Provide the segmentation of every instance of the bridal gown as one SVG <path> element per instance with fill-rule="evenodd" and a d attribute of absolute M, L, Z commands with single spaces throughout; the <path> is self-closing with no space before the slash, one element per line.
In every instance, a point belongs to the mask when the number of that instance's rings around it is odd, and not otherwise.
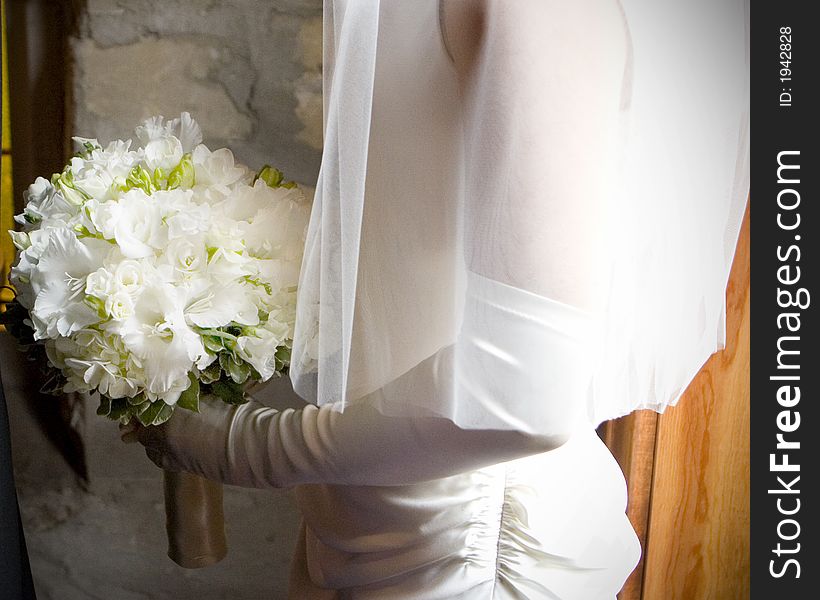
<path fill-rule="evenodd" d="M 158 431 L 159 465 L 242 486 L 293 488 L 303 522 L 293 560 L 289 597 L 295 600 L 343 599 L 448 600 L 613 600 L 639 559 L 642 548 L 626 516 L 626 487 L 622 471 L 593 428 L 601 421 L 647 405 L 659 409 L 675 400 L 720 340 L 725 286 L 743 203 L 712 216 L 748 191 L 744 120 L 725 117 L 742 109 L 742 76 L 737 77 L 739 97 L 716 103 L 708 86 L 673 86 L 706 76 L 705 70 L 665 69 L 667 59 L 683 66 L 690 60 L 658 34 L 655 22 L 708 50 L 696 33 L 707 27 L 715 40 L 731 40 L 731 52 L 698 54 L 708 65 L 724 57 L 740 60 L 712 73 L 715 88 L 743 69 L 743 24 L 732 11 L 742 2 L 721 3 L 639 2 L 629 29 L 618 0 L 507 0 L 490 1 L 483 50 L 472 75 L 483 93 L 469 95 L 446 43 L 437 0 L 325 0 L 325 148 L 302 266 L 291 372 L 295 392 L 310 402 L 303 409 L 278 411 L 253 402 L 237 407 L 205 403 L 200 414 L 181 411 Z M 633 90 L 631 124 L 643 125 L 629 184 L 656 183 L 641 167 L 651 158 L 661 178 L 676 177 L 668 196 L 657 201 L 657 187 L 617 198 L 618 212 L 631 207 L 637 226 L 608 247 L 636 249 L 620 262 L 618 308 L 635 319 L 608 318 L 616 333 L 602 385 L 590 396 L 590 335 L 597 335 L 595 264 L 602 263 L 597 203 L 616 195 L 619 126 Z M 689 120 L 672 134 L 682 144 L 670 146 L 665 128 L 679 125 L 666 114 L 666 103 Z M 642 87 L 631 87 L 632 35 L 640 52 Z M 676 152 L 701 166 L 696 181 L 682 173 Z M 725 21 L 700 20 L 701 12 L 715 9 Z"/>
<path fill-rule="evenodd" d="M 398 486 L 297 485 L 296 498 L 304 517 L 292 567 L 289 598 L 320 599 L 326 598 L 446 600 L 451 599 L 613 599 L 639 558 L 640 546 L 625 513 L 626 489 L 623 476 L 615 460 L 592 429 L 581 428 L 559 449 L 428 482 Z"/>
<path fill-rule="evenodd" d="M 626 488 L 621 470 L 590 424 L 580 423 L 567 443 L 557 449 L 441 478 L 400 486 L 305 484 L 294 488 L 303 520 L 293 566 L 290 595 L 293 599 L 348 598 L 352 599 L 463 600 L 519 599 L 612 600 L 638 561 L 641 547 L 625 514 Z M 415 0 L 411 2 L 381 2 L 378 45 L 391 48 L 389 53 L 377 50 L 361 245 L 365 250 L 370 239 L 401 220 L 423 218 L 425 203 L 436 202 L 459 191 L 461 110 L 455 70 L 441 36 L 438 0 Z M 395 259 L 389 251 L 360 255 L 358 293 L 366 295 L 391 287 Z M 354 339 L 368 340 L 370 336 L 393 335 L 413 339 L 413 331 L 395 331 L 375 313 L 354 321 Z M 418 239 L 417 253 L 425 252 L 447 237 L 447 223 L 431 222 L 425 239 Z M 411 445 L 403 449 L 408 463 L 418 460 Z M 386 196 L 393 197 L 389 208 L 381 209 Z M 409 207 L 406 213 L 394 210 L 397 204 Z M 367 341 L 357 355 L 366 356 Z M 362 444 L 367 444 L 367 431 L 362 431 Z M 397 450 L 372 448 L 373 452 Z"/>

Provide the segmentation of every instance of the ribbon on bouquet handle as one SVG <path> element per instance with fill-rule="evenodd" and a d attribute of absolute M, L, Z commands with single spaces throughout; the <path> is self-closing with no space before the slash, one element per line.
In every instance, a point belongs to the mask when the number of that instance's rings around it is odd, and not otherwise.
<path fill-rule="evenodd" d="M 168 543 L 168 556 L 179 566 L 190 569 L 196 569 L 216 564 L 227 555 L 227 544 L 225 534 L 223 504 L 223 488 L 221 484 L 188 472 L 175 472 L 164 470 L 164 490 L 166 514 L 166 528 Z"/>
<path fill-rule="evenodd" d="M 166 517 L 166 532 L 168 543 L 168 557 L 181 567 L 191 569 L 201 568 L 215 564 L 222 560 L 227 554 L 227 544 L 225 535 L 222 484 L 188 472 L 163 469 L 163 482 Z M 136 443 L 139 438 L 138 430 L 143 427 L 133 418 L 129 424 L 120 424 L 120 436 L 124 443 Z"/>

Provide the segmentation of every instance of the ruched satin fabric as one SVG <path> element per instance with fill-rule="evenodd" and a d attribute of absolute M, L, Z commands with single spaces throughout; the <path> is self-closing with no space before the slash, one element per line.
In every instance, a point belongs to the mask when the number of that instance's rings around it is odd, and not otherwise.
<path fill-rule="evenodd" d="M 294 560 L 289 598 L 319 599 L 472 600 L 613 600 L 639 559 L 640 546 L 625 513 L 626 490 L 621 471 L 593 430 L 582 429 L 557 450 L 432 481 L 392 487 L 307 485 L 296 487 L 297 499 L 304 518 Z"/>

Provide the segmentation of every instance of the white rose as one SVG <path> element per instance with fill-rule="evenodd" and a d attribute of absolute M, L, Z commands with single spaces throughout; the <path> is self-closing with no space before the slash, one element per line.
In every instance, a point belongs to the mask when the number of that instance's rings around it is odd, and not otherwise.
<path fill-rule="evenodd" d="M 125 289 L 132 293 L 140 289 L 144 284 L 147 278 L 148 265 L 144 261 L 140 261 L 131 259 L 125 259 L 118 263 L 115 268 L 113 274 L 113 279 L 117 287 Z"/>
<path fill-rule="evenodd" d="M 102 200 L 112 197 L 110 193 L 114 180 L 114 176 L 105 164 L 101 164 L 95 161 L 85 160 L 79 157 L 75 157 L 71 159 L 71 168 L 74 178 L 74 184 L 77 189 L 81 190 L 91 197 Z"/>
<path fill-rule="evenodd" d="M 113 280 L 113 274 L 103 267 L 91 273 L 86 277 L 86 285 L 85 294 L 92 295 L 104 300 L 114 289 Z"/>
<path fill-rule="evenodd" d="M 177 238 L 170 241 L 161 258 L 163 262 L 171 267 L 174 279 L 183 279 L 188 278 L 195 274 L 202 272 L 206 269 L 208 260 L 207 252 L 203 235 L 194 236 Z"/>
<path fill-rule="evenodd" d="M 132 297 L 125 289 L 120 289 L 107 296 L 104 306 L 106 313 L 113 319 L 119 321 L 130 318 L 134 312 L 134 302 Z"/>

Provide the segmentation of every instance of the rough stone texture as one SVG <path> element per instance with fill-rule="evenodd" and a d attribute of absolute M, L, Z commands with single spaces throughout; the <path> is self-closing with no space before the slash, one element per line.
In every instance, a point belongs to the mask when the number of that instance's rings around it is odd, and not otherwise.
<path fill-rule="evenodd" d="M 70 110 L 73 134 L 106 140 L 130 136 L 138 120 L 156 113 L 170 117 L 188 109 L 201 124 L 209 147 L 230 146 L 240 161 L 254 168 L 267 163 L 279 166 L 291 178 L 312 186 L 318 172 L 322 140 L 321 62 L 321 0 L 84 0 L 77 33 L 70 40 L 73 67 L 70 85 L 75 105 Z M 278 599 L 286 596 L 288 567 L 297 532 L 298 517 L 291 492 L 226 488 L 225 495 L 229 555 L 221 564 L 191 572 L 178 567 L 166 557 L 161 473 L 146 458 L 140 446 L 121 444 L 114 424 L 94 415 L 94 405 L 84 406 L 85 439 L 91 483 L 86 491 L 36 425 L 21 391 L 25 373 L 7 336 L 0 336 L 0 355 L 12 424 L 15 471 L 36 588 L 40 600 Z M 285 381 L 271 396 L 279 407 L 300 404 Z"/>
<path fill-rule="evenodd" d="M 139 120 L 156 113 L 171 117 L 186 109 L 201 123 L 209 147 L 230 146 L 240 161 L 254 168 L 273 163 L 299 182 L 313 184 L 319 169 L 322 131 L 321 68 L 321 0 L 86 0 L 77 34 L 70 40 L 75 66 L 73 128 L 76 134 L 103 140 L 129 136 Z"/>
<path fill-rule="evenodd" d="M 92 40 L 78 41 L 75 45 L 76 60 L 83 65 L 79 82 L 83 100 L 82 110 L 83 118 L 78 120 L 78 131 L 93 131 L 93 137 L 107 140 L 121 135 L 118 130 L 120 123 L 136 124 L 146 117 L 155 114 L 174 115 L 179 113 L 179 107 L 183 106 L 203 124 L 209 139 L 225 140 L 229 143 L 250 138 L 253 126 L 251 118 L 236 106 L 247 104 L 250 86 L 245 86 L 243 103 L 235 103 L 224 86 L 209 79 L 218 61 L 233 61 L 239 69 L 242 61 L 214 45 L 195 40 L 142 39 L 129 45 L 101 48 Z M 123 101 L 135 96 L 135 86 L 139 86 L 138 102 Z M 101 123 L 85 125 L 89 119 L 98 119 Z"/>

